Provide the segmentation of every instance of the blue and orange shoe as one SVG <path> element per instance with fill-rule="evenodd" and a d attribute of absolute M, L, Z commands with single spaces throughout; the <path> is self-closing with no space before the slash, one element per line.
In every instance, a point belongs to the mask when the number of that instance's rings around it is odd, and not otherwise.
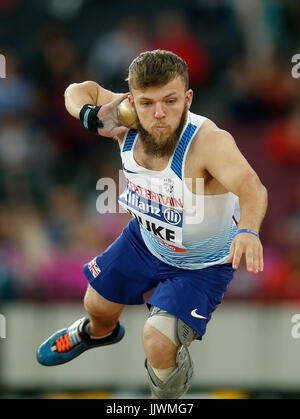
<path fill-rule="evenodd" d="M 89 322 L 88 318 L 85 317 L 74 322 L 69 328 L 62 329 L 53 334 L 44 342 L 40 346 L 37 351 L 37 359 L 40 364 L 46 366 L 51 366 L 63 364 L 75 358 L 85 351 L 100 346 L 104 346 L 119 342 L 123 338 L 125 331 L 123 327 L 118 322 L 111 334 L 103 338 L 91 338 L 89 334 L 85 331 L 85 327 Z"/>

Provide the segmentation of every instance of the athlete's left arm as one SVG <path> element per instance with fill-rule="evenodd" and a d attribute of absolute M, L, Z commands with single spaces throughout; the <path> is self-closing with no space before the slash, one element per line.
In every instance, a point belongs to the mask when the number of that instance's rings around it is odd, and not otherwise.
<path fill-rule="evenodd" d="M 241 216 L 237 229 L 247 228 L 259 232 L 264 217 L 267 209 L 268 197 L 267 191 L 256 173 L 239 150 L 232 136 L 228 132 L 218 129 L 209 132 L 201 143 L 201 158 L 207 171 L 225 187 L 229 191 L 235 194 L 239 197 Z M 237 269 L 240 263 L 241 257 L 245 254 L 247 271 L 257 273 L 263 270 L 263 251 L 260 239 L 251 233 L 239 233 L 232 241 L 228 262 L 232 262 L 234 268 Z"/>

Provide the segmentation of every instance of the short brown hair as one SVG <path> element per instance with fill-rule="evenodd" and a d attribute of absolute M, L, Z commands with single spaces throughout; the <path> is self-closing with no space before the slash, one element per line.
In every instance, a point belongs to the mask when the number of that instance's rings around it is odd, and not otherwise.
<path fill-rule="evenodd" d="M 189 79 L 187 65 L 185 61 L 174 53 L 167 51 L 158 49 L 156 50 L 143 52 L 133 60 L 129 67 L 127 80 L 130 88 L 141 89 L 153 86 L 161 86 L 166 84 L 178 76 L 181 76 L 187 91 L 189 87 Z"/>

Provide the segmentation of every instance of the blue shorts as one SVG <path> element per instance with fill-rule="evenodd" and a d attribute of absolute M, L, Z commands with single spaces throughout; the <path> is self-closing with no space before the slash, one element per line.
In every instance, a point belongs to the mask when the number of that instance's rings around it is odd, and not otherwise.
<path fill-rule="evenodd" d="M 161 308 L 181 319 L 199 333 L 201 339 L 205 333 L 207 324 L 211 317 L 212 313 L 221 302 L 229 283 L 233 278 L 234 269 L 231 264 L 222 264 L 196 270 L 189 270 L 175 267 L 161 261 L 151 254 L 144 242 L 140 233 L 139 225 L 136 219 L 132 219 L 124 229 L 121 234 L 105 251 L 83 267 L 84 274 L 93 288 L 105 298 L 113 302 L 128 305 L 137 305 L 147 303 Z M 146 296 L 152 293 L 148 301 Z"/>

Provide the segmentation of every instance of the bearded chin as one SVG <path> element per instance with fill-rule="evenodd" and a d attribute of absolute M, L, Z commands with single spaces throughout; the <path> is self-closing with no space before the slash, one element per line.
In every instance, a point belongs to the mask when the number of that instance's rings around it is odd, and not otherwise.
<path fill-rule="evenodd" d="M 178 142 L 181 133 L 186 122 L 188 108 L 186 104 L 177 127 L 169 137 L 162 139 L 157 138 L 151 135 L 148 131 L 144 129 L 137 115 L 136 116 L 136 125 L 139 135 L 139 137 L 143 146 L 145 153 L 151 155 L 158 157 L 170 157 L 173 153 Z"/>

